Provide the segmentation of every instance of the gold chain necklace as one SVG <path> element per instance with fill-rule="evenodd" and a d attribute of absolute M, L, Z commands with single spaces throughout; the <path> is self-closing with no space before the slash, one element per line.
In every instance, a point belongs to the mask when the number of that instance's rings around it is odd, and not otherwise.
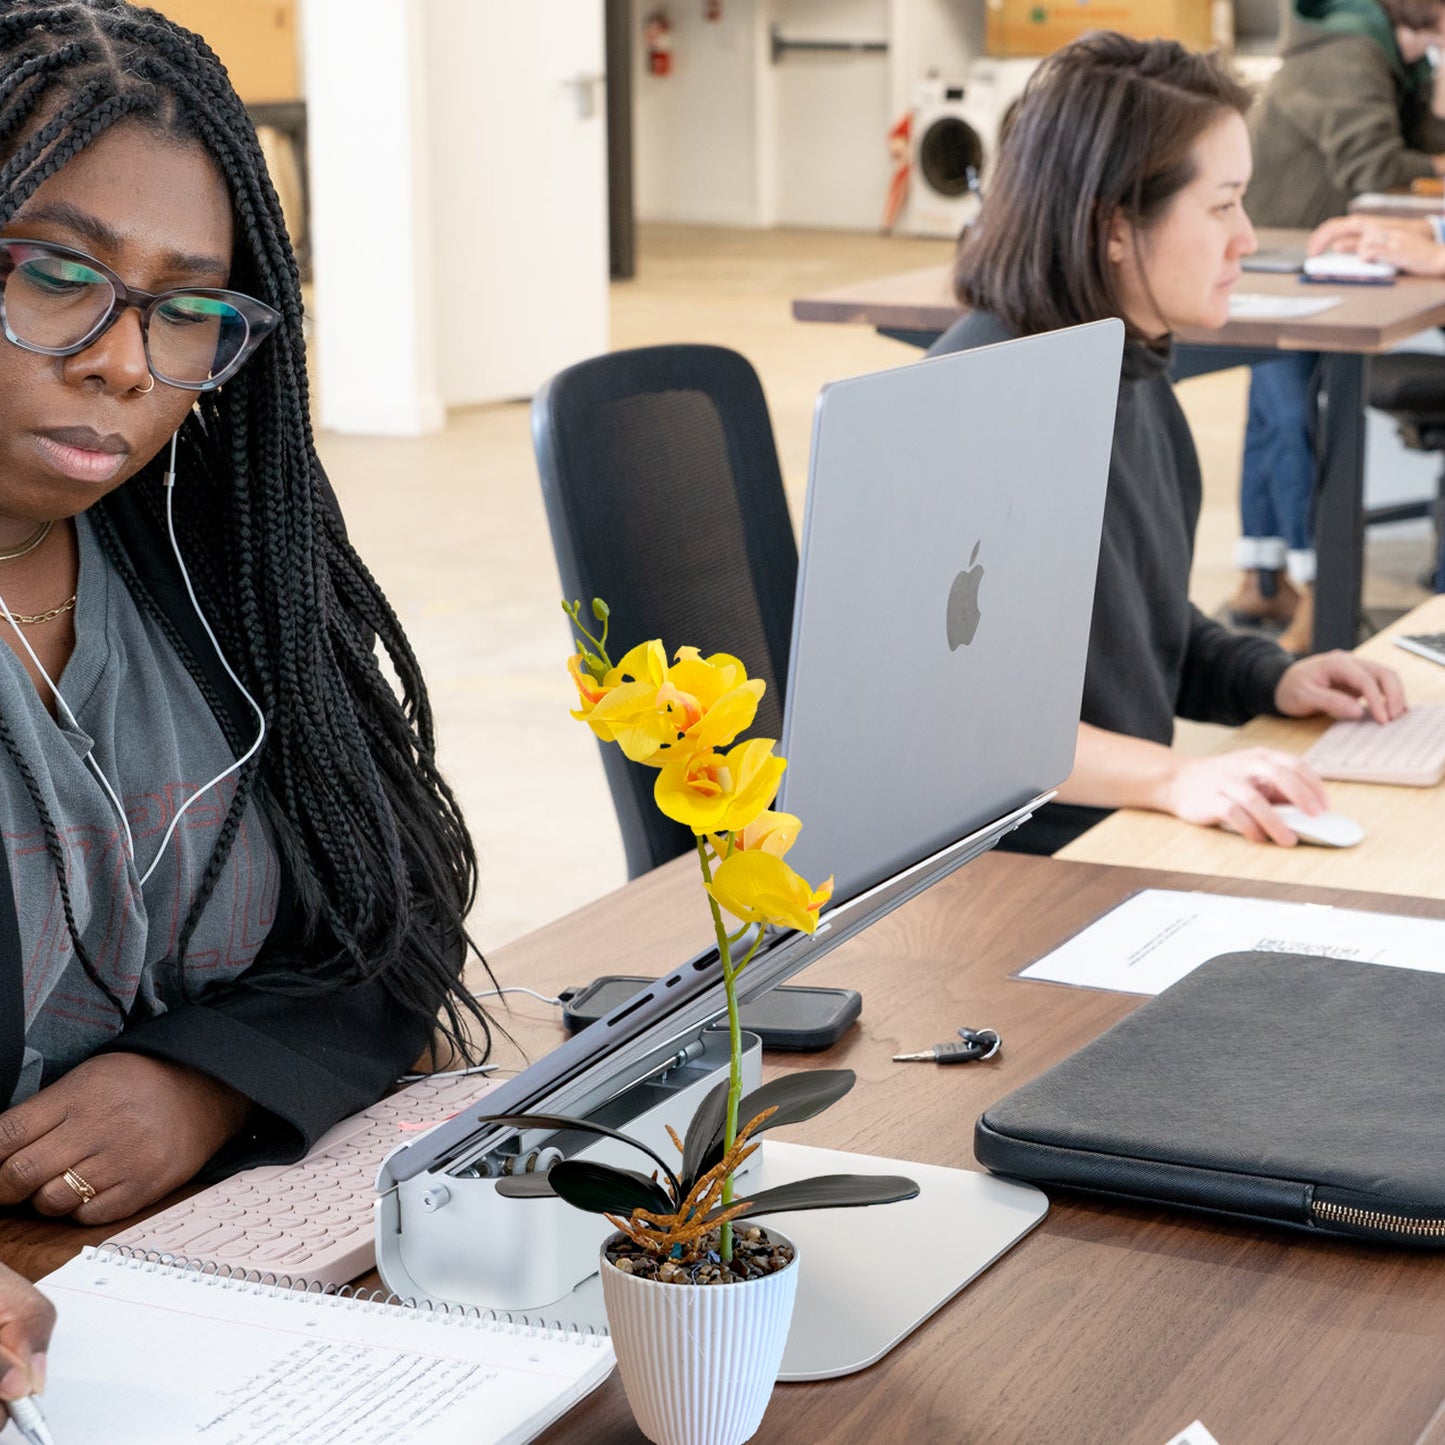
<path fill-rule="evenodd" d="M 15 623 L 30 625 L 40 624 L 51 621 L 69 611 L 76 605 L 78 593 L 72 593 L 68 599 L 58 606 L 37 614 L 30 614 L 10 613 Z"/>
<path fill-rule="evenodd" d="M 41 523 L 36 529 L 17 549 L 7 552 L 0 553 L 0 563 L 20 558 L 35 550 L 46 539 L 53 525 L 52 521 L 47 520 Z"/>

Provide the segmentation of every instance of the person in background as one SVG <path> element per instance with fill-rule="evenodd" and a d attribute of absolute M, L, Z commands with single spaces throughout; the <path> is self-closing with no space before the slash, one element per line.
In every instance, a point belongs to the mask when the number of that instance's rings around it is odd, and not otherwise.
<path fill-rule="evenodd" d="M 301 1157 L 333 1122 L 370 1104 L 444 1032 L 461 1045 L 466 1014 L 485 1032 L 485 1017 L 460 982 L 476 868 L 472 842 L 437 766 L 428 693 L 397 616 L 353 549 L 312 441 L 298 271 L 249 117 L 208 45 L 158 13 L 117 0 L 0 0 L 0 602 L 0 1201 L 95 1226 L 127 1216 L 198 1174 Z M 386 252 L 377 248 L 377 292 L 352 304 L 385 305 Z"/>
<path fill-rule="evenodd" d="M 1118 315 L 1126 321 L 1125 343 L 1075 767 L 1053 803 L 1004 843 L 1028 852 L 1053 852 L 1117 806 L 1145 807 L 1287 846 L 1298 841 L 1270 805 L 1285 800 L 1316 814 L 1327 805 L 1322 782 L 1298 756 L 1257 747 L 1209 757 L 1190 757 L 1171 748 L 1175 716 L 1236 725 L 1261 712 L 1388 720 L 1405 708 L 1399 679 L 1392 670 L 1338 651 L 1294 661 L 1266 638 L 1232 633 L 1189 603 L 1188 583 L 1202 488 L 1199 464 L 1189 429 L 1168 380 L 1173 329 L 1220 327 L 1227 318 L 1230 292 L 1256 239 L 1242 204 L 1252 165 L 1243 115 L 1251 99 L 1215 58 L 1191 53 L 1178 44 L 1094 32 L 1050 56 L 1031 80 L 979 220 L 959 246 L 955 277 L 959 298 L 972 310 L 934 344 L 936 354 Z"/>
<path fill-rule="evenodd" d="M 1426 55 L 1445 40 L 1445 0 L 1296 0 L 1297 30 L 1249 120 L 1255 164 L 1250 213 L 1258 226 L 1313 228 L 1344 211 L 1357 193 L 1406 186 L 1412 179 L 1445 173 L 1445 125 L 1434 115 L 1439 80 Z M 1315 474 L 1314 430 L 1321 358 L 1313 353 L 1293 353 L 1253 367 L 1240 488 L 1241 532 L 1236 558 L 1243 575 L 1229 608 L 1238 622 L 1286 622 L 1280 645 L 1297 654 L 1310 650 L 1313 625 L 1313 586 L 1316 565 L 1311 516 Z"/>

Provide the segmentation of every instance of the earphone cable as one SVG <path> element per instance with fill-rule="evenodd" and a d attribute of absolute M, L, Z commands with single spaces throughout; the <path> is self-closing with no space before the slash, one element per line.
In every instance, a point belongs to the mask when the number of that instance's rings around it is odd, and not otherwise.
<path fill-rule="evenodd" d="M 180 551 L 174 528 L 173 501 L 176 474 L 178 433 L 172 435 L 168 468 L 164 477 L 167 526 L 170 543 L 195 614 L 201 623 L 224 670 L 254 711 L 259 727 L 255 740 L 243 755 L 191 795 L 174 814 L 163 836 L 159 850 L 140 880 L 142 887 L 154 871 L 186 810 L 206 793 L 243 767 L 260 749 L 266 735 L 266 722 L 264 712 L 241 681 L 227 659 L 200 605 Z"/>
<path fill-rule="evenodd" d="M 229 776 L 237 772 L 257 753 L 266 736 L 265 714 L 232 668 L 200 606 L 175 535 L 172 502 L 176 471 L 178 432 L 172 436 L 169 463 L 164 479 L 168 536 L 192 606 L 224 670 L 254 711 L 260 728 L 255 740 L 243 755 L 191 795 L 174 814 L 150 864 L 138 879 L 142 888 L 158 866 L 182 817 L 188 808 Z M 52 678 L 41 662 L 4 598 L 0 594 L 0 609 L 53 696 L 67 726 L 80 734 L 84 731 Z M 125 832 L 128 859 L 136 867 L 136 846 L 124 805 L 105 773 L 91 752 L 86 752 L 84 761 L 110 800 Z"/>

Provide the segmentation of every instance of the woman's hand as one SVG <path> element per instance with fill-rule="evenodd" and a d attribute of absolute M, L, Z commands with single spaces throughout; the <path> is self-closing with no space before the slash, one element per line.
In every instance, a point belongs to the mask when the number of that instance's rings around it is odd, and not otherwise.
<path fill-rule="evenodd" d="M 228 1140 L 242 1129 L 250 1109 L 249 1101 L 228 1086 L 190 1067 L 137 1054 L 109 1053 L 88 1059 L 28 1100 L 0 1114 L 0 1206 L 29 1201 L 38 1212 L 52 1216 L 68 1215 L 81 1224 L 103 1224 L 124 1218 L 188 1180 Z"/>
<path fill-rule="evenodd" d="M 1273 802 L 1293 803 L 1312 816 L 1325 810 L 1329 801 L 1319 776 L 1298 755 L 1265 748 L 1251 748 L 1211 757 L 1179 757 L 1171 782 L 1162 796 L 1163 808 L 1189 823 L 1226 828 L 1252 841 L 1292 846 L 1299 840 L 1274 811 Z"/>
<path fill-rule="evenodd" d="M 1081 722 L 1073 774 L 1059 789 L 1060 801 L 1103 807 L 1134 807 L 1169 813 L 1196 825 L 1227 827 L 1254 841 L 1292 845 L 1298 840 L 1273 811 L 1272 802 L 1292 803 L 1313 816 L 1326 809 L 1329 803 L 1320 777 L 1296 754 L 1256 747 L 1216 756 L 1190 757 L 1164 745 L 1111 732 Z"/>
<path fill-rule="evenodd" d="M 56 1317 L 54 1308 L 42 1294 L 18 1274 L 0 1264 L 0 1403 L 42 1392 L 44 1386 L 46 1353 Z M 0 1426 L 8 1417 L 0 1404 Z"/>
<path fill-rule="evenodd" d="M 1407 709 L 1401 677 L 1392 669 L 1352 653 L 1336 650 L 1307 657 L 1291 665 L 1282 676 L 1275 693 L 1276 709 L 1286 716 L 1299 717 L 1323 714 L 1339 719 L 1355 720 L 1367 715 L 1382 724 L 1400 716 Z"/>
<path fill-rule="evenodd" d="M 1407 274 L 1430 276 L 1445 275 L 1445 248 L 1439 245 L 1428 222 L 1420 218 L 1401 219 L 1376 217 L 1357 214 L 1333 219 L 1324 223 L 1311 235 L 1307 249 L 1310 256 L 1329 251 L 1354 252 L 1367 261 L 1386 261 Z"/>

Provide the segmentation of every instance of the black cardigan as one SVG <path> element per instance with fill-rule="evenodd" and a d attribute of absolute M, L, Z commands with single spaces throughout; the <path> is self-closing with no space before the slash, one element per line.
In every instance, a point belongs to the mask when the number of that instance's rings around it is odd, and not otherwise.
<path fill-rule="evenodd" d="M 429 1040 L 434 1019 L 404 1008 L 376 981 L 301 997 L 262 988 L 267 968 L 289 965 L 327 947 L 326 937 L 308 940 L 294 884 L 283 864 L 275 924 L 252 965 L 235 981 L 208 991 L 199 1000 L 128 1026 L 101 1050 L 134 1052 L 189 1065 L 228 1084 L 259 1106 L 252 1127 L 218 1154 L 207 1173 L 298 1158 L 337 1120 L 369 1105 L 421 1055 Z M 105 506 L 121 543 L 150 597 L 141 597 L 172 622 L 183 643 L 182 659 L 193 673 L 206 677 L 228 713 L 217 718 L 231 743 L 251 735 L 255 718 L 220 664 L 192 608 L 168 547 L 157 547 L 154 530 L 123 490 Z M 22 951 L 7 855 L 0 848 L 0 1102 L 12 1097 L 22 1062 L 24 1027 Z"/>

